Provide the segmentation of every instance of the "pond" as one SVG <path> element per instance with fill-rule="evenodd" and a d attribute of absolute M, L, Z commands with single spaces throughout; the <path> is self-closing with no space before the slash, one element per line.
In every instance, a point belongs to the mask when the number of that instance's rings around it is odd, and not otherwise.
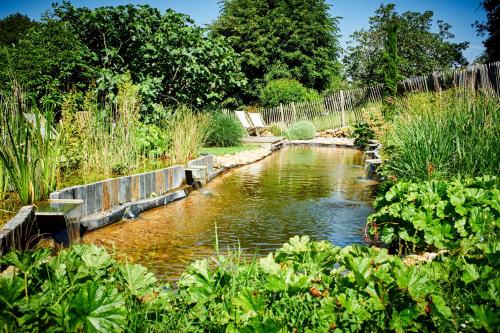
<path fill-rule="evenodd" d="M 355 149 L 336 148 L 290 147 L 285 148 L 258 162 L 228 172 L 216 178 L 205 187 L 192 193 L 185 199 L 142 213 L 137 219 L 125 221 L 85 234 L 84 242 L 98 244 L 114 250 L 120 256 L 149 267 L 161 279 L 174 281 L 190 262 L 214 254 L 216 227 L 220 251 L 240 248 L 248 255 L 264 255 L 278 248 L 293 235 L 307 235 L 314 240 L 327 240 L 339 246 L 363 242 L 363 230 L 367 217 L 372 211 L 371 205 L 375 182 L 365 180 L 363 153 Z"/>

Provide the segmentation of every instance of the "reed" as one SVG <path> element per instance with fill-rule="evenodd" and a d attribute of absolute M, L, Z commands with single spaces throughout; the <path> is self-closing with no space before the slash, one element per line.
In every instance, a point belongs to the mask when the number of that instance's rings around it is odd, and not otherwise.
<path fill-rule="evenodd" d="M 399 178 L 412 179 L 447 178 L 458 175 L 463 176 L 474 176 L 486 174 L 496 175 L 500 172 L 500 123 L 500 111 L 497 97 L 485 91 L 475 92 L 459 90 L 455 90 L 442 93 L 423 93 L 411 95 L 397 103 L 398 115 L 382 140 L 385 147 L 384 151 L 388 158 L 385 167 L 389 173 Z"/>
<path fill-rule="evenodd" d="M 207 136 L 210 119 L 207 114 L 198 113 L 194 113 L 185 106 L 181 106 L 176 110 L 170 123 L 169 130 L 171 139 L 169 151 L 169 154 L 173 163 L 182 163 L 196 157 L 199 151 L 203 145 Z"/>
<path fill-rule="evenodd" d="M 21 203 L 30 205 L 33 201 L 46 198 L 51 191 L 55 189 L 60 159 L 60 136 L 52 127 L 54 113 L 50 109 L 43 111 L 39 110 L 34 104 L 29 106 L 20 89 L 16 89 L 12 94 L 2 96 L 1 106 L 2 118 L 0 125 L 0 131 L 2 143 L 0 147 L 0 161 L 12 185 L 19 196 Z M 25 115 L 29 115 L 29 120 Z"/>

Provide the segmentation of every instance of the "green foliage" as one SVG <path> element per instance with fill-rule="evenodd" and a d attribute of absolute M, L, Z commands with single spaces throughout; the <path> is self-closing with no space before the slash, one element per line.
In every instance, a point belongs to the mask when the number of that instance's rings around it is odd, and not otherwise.
<path fill-rule="evenodd" d="M 300 122 L 293 123 L 289 128 L 286 133 L 286 137 L 290 140 L 306 140 L 314 138 L 316 131 L 314 124 L 308 121 L 298 121 Z"/>
<path fill-rule="evenodd" d="M 9 75 L 8 79 L 13 78 L 30 94 L 45 103 L 62 103 L 61 93 L 72 88 L 82 88 L 88 85 L 93 75 L 93 68 L 88 64 L 94 55 L 75 35 L 71 26 L 62 22 L 50 20 L 38 25 L 27 32 L 19 41 L 17 47 L 8 49 L 8 62 L 4 64 Z M 9 84 L 3 82 L 4 87 Z"/>
<path fill-rule="evenodd" d="M 59 134 L 53 131 L 52 126 L 55 114 L 50 109 L 44 112 L 40 111 L 35 105 L 27 106 L 28 101 L 18 90 L 15 94 L 4 96 L 0 104 L 1 111 L 0 130 L 4 139 L 0 148 L 0 162 L 4 170 L 8 173 L 8 177 L 23 204 L 28 204 L 36 200 L 47 198 L 49 193 L 55 189 L 61 153 L 61 142 Z M 25 116 L 26 112 L 33 118 L 29 121 Z"/>
<path fill-rule="evenodd" d="M 485 48 L 484 57 L 484 62 L 491 62 L 500 61 L 500 51 L 498 47 L 500 40 L 500 3 L 495 0 L 482 0 L 481 3 L 482 6 L 486 12 L 487 16 L 486 22 L 480 22 L 476 21 L 474 25 L 476 29 L 479 36 L 487 35 L 487 38 L 482 42 Z"/>
<path fill-rule="evenodd" d="M 269 125 L 267 129 L 273 136 L 277 136 L 279 137 L 283 136 L 286 132 L 286 128 L 285 125 L 277 124 L 278 123 L 273 123 Z"/>
<path fill-rule="evenodd" d="M 8 16 L 0 20 L 0 46 L 13 46 L 11 45 L 16 44 L 19 40 L 28 30 L 37 24 L 27 16 L 19 13 L 15 13 Z"/>
<path fill-rule="evenodd" d="M 204 143 L 208 146 L 227 147 L 240 145 L 242 139 L 246 132 L 239 121 L 234 116 L 218 112 L 216 112 L 211 114 L 210 122 L 209 123 L 207 136 Z"/>
<path fill-rule="evenodd" d="M 14 272 L 0 276 L 0 326 L 3 331 L 49 331 L 56 330 L 96 332 L 121 331 L 271 332 L 300 331 L 322 332 L 333 331 L 480 331 L 496 331 L 500 324 L 495 313 L 499 300 L 498 243 L 463 242 L 461 252 L 440 254 L 433 261 L 414 264 L 389 254 L 387 250 L 360 246 L 336 247 L 327 242 L 312 242 L 306 237 L 295 236 L 274 254 L 248 263 L 243 261 L 240 253 L 215 257 L 215 267 L 206 259 L 193 263 L 178 281 L 178 290 L 174 292 L 167 287 L 161 287 L 152 274 L 140 265 L 118 262 L 102 249 L 95 246 L 76 245 L 50 258 L 46 249 L 22 253 L 12 252 L 2 258 L 1 262 L 15 267 Z"/>
<path fill-rule="evenodd" d="M 317 100 L 321 97 L 319 95 L 315 90 L 304 87 L 301 83 L 296 80 L 290 79 L 276 79 L 268 82 L 260 94 L 260 103 L 265 107 L 275 107 L 280 105 L 280 103 L 286 104 L 293 102 L 299 102 Z"/>
<path fill-rule="evenodd" d="M 384 154 L 387 160 L 384 164 L 385 173 L 396 177 L 415 180 L 442 177 L 451 177 L 456 175 L 469 176 L 479 176 L 485 174 L 499 174 L 500 146 L 500 116 L 497 97 L 490 95 L 486 92 L 468 93 L 461 91 L 449 91 L 439 94 L 419 94 L 411 95 L 397 104 L 397 116 L 381 140 L 384 146 Z"/>
<path fill-rule="evenodd" d="M 57 18 L 73 27 L 79 39 L 96 55 L 92 65 L 99 70 L 97 80 L 99 90 L 108 96 L 116 91 L 120 73 L 130 72 L 134 83 L 139 83 L 144 105 L 147 111 L 151 112 L 153 102 L 171 106 L 180 103 L 201 107 L 206 107 L 223 101 L 233 89 L 245 85 L 245 79 L 241 72 L 236 54 L 222 39 L 207 36 L 206 31 L 198 26 L 186 15 L 167 10 L 162 16 L 158 9 L 145 5 L 128 5 L 112 7 L 86 8 L 75 8 L 67 1 L 60 5 L 56 5 L 54 11 Z"/>
<path fill-rule="evenodd" d="M 398 35 L 400 27 L 398 22 L 390 22 L 384 29 L 388 35 L 384 45 L 383 59 L 384 59 L 383 71 L 384 79 L 384 89 L 385 101 L 384 116 L 387 118 L 391 118 L 395 110 L 395 100 L 397 96 L 398 81 L 402 78 L 399 73 L 399 69 L 401 60 L 398 54 Z"/>
<path fill-rule="evenodd" d="M 370 144 L 370 140 L 374 139 L 375 138 L 375 134 L 373 130 L 370 125 L 366 122 L 359 122 L 354 125 L 354 129 L 353 133 L 355 138 L 354 144 L 362 149 L 366 149 L 366 147 Z"/>
<path fill-rule="evenodd" d="M 384 52 L 385 48 L 384 41 L 387 35 L 384 31 L 393 22 L 398 22 L 399 27 L 398 38 L 398 51 L 400 59 L 399 73 L 404 77 L 427 75 L 433 71 L 448 68 L 455 65 L 463 65 L 468 64 L 462 53 L 468 46 L 468 42 L 460 43 L 454 43 L 450 41 L 454 36 L 450 31 L 452 26 L 442 21 L 437 21 L 439 32 L 431 32 L 433 11 L 426 11 L 422 13 L 408 11 L 401 14 L 396 12 L 394 4 L 381 5 L 370 21 L 369 30 L 362 30 L 355 32 L 352 36 L 354 43 L 348 47 L 348 53 L 344 59 L 347 73 L 353 80 L 365 85 L 371 85 L 375 83 L 384 83 L 384 72 L 380 66 L 384 61 Z"/>
<path fill-rule="evenodd" d="M 150 124 L 138 123 L 135 129 L 135 144 L 138 150 L 142 155 L 147 156 L 151 158 L 155 158 L 160 157 L 165 155 L 168 149 L 169 138 L 168 137 L 168 133 L 160 128 L 154 124 Z"/>
<path fill-rule="evenodd" d="M 200 113 L 196 114 L 186 107 L 180 107 L 173 114 L 173 116 L 169 123 L 170 142 L 169 149 L 169 155 L 173 163 L 184 163 L 196 157 L 206 139 L 210 119 L 208 115 Z"/>
<path fill-rule="evenodd" d="M 340 65 L 338 60 L 340 49 L 338 38 L 338 18 L 329 14 L 329 5 L 323 0 L 304 1 L 300 0 L 286 1 L 281 0 L 271 2 L 263 0 L 222 1 L 221 14 L 211 26 L 213 34 L 226 37 L 229 44 L 242 58 L 242 69 L 249 81 L 248 87 L 242 91 L 244 103 L 257 102 L 259 93 L 268 81 L 283 78 L 295 78 L 305 86 L 320 91 L 328 87 L 330 82 L 340 76 Z"/>
<path fill-rule="evenodd" d="M 481 178 L 469 179 L 458 179 L 453 181 L 433 180 L 419 183 L 399 181 L 384 194 L 378 197 L 374 204 L 377 212 L 369 217 L 368 229 L 373 239 L 380 240 L 388 245 L 391 250 L 406 253 L 427 250 L 455 249 L 461 245 L 461 241 L 465 239 L 476 242 L 491 242 L 496 241 L 500 226 L 500 180 L 496 177 L 485 176 Z"/>

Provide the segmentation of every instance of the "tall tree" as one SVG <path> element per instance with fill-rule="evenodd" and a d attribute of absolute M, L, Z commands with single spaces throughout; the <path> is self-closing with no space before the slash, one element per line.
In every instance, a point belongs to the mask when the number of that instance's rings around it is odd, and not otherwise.
<path fill-rule="evenodd" d="M 437 22 L 438 32 L 432 32 L 433 11 L 426 11 L 422 13 L 408 11 L 401 14 L 395 12 L 395 4 L 387 4 L 379 7 L 374 16 L 370 18 L 368 31 L 364 29 L 353 33 L 351 44 L 348 48 L 348 53 L 344 60 L 347 73 L 353 80 L 365 85 L 384 82 L 384 75 L 379 69 L 384 57 L 384 39 L 387 33 L 385 32 L 387 25 L 397 21 L 399 25 L 398 34 L 398 50 L 400 61 L 399 72 L 404 77 L 416 76 L 427 74 L 435 70 L 445 69 L 454 66 L 462 66 L 468 64 L 462 53 L 468 46 L 468 42 L 454 43 L 449 40 L 455 37 L 451 32 L 451 25 L 439 20 Z"/>
<path fill-rule="evenodd" d="M 33 21 L 28 17 L 19 13 L 15 13 L 4 18 L 0 20 L 0 46 L 10 46 L 17 43 L 24 33 L 26 32 L 37 24 Z"/>
<path fill-rule="evenodd" d="M 395 110 L 394 100 L 397 96 L 397 90 L 398 82 L 401 78 L 399 73 L 400 61 L 398 50 L 398 37 L 400 26 L 398 22 L 389 22 L 384 29 L 387 35 L 384 45 L 383 58 L 384 62 L 382 68 L 384 79 L 384 94 L 386 107 L 384 111 L 384 116 L 391 116 Z"/>
<path fill-rule="evenodd" d="M 322 90 L 328 87 L 329 83 L 340 76 L 340 62 L 338 61 L 340 50 L 338 39 L 338 22 L 339 18 L 330 16 L 329 11 L 330 6 L 323 0 L 223 0 L 220 16 L 211 26 L 212 33 L 218 36 L 225 36 L 234 50 L 242 56 L 242 68 L 249 81 L 247 89 L 242 92 L 247 103 L 256 101 L 261 90 L 266 83 L 273 79 L 290 78 L 296 79 L 307 87 Z"/>
<path fill-rule="evenodd" d="M 487 38 L 482 42 L 485 47 L 484 61 L 489 62 L 500 61 L 500 1 L 496 0 L 483 0 L 481 3 L 487 14 L 487 22 L 476 22 L 474 25 L 476 28 L 478 35 L 482 36 L 487 35 Z"/>

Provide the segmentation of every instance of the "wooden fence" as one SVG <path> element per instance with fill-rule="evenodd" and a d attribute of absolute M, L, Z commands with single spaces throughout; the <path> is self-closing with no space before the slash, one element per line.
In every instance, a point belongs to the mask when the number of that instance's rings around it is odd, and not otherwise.
<path fill-rule="evenodd" d="M 307 120 L 313 122 L 319 131 L 330 128 L 335 128 L 353 124 L 361 119 L 363 112 L 370 107 L 370 103 L 380 102 L 383 98 L 382 85 L 377 85 L 369 87 L 360 88 L 344 91 L 343 90 L 315 101 L 302 102 L 298 103 L 281 104 L 277 107 L 269 108 L 259 108 L 253 112 L 260 112 L 267 124 L 278 123 L 286 125 L 302 120 Z M 496 63 L 476 65 L 463 69 L 454 69 L 438 72 L 434 72 L 426 76 L 414 77 L 403 80 L 398 83 L 398 94 L 402 95 L 413 92 L 443 91 L 452 88 L 459 88 L 475 90 L 488 90 L 500 97 L 500 61 Z"/>

